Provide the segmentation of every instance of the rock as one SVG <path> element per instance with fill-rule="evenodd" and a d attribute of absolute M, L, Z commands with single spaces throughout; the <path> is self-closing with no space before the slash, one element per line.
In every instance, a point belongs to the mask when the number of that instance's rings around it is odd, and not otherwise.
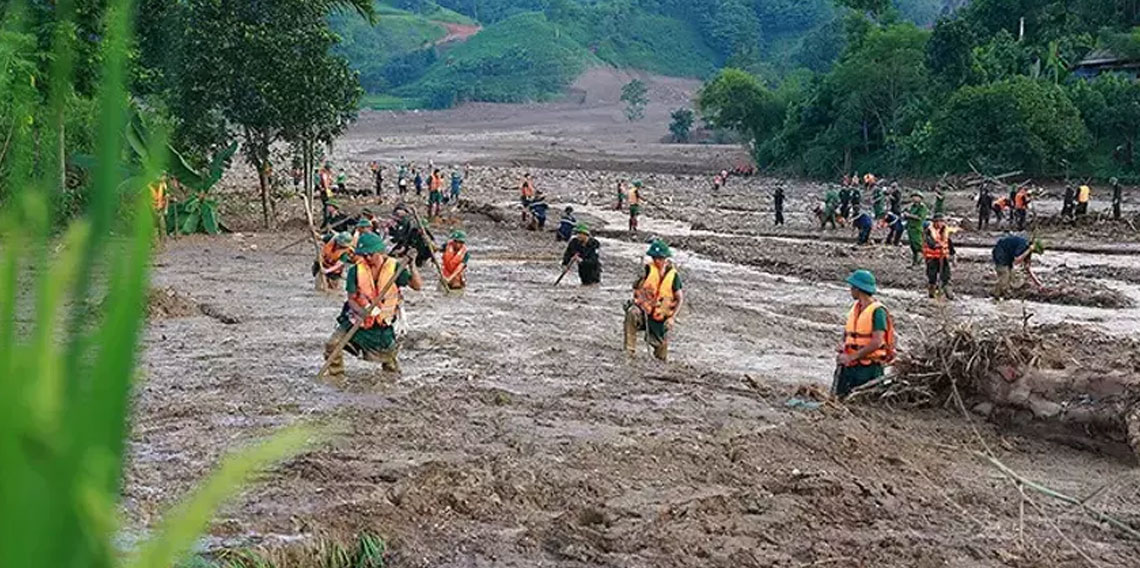
<path fill-rule="evenodd" d="M 1033 413 L 1038 418 L 1052 418 L 1060 414 L 1063 409 L 1062 405 L 1052 401 L 1047 400 L 1037 396 L 1031 396 L 1028 402 L 1029 406 Z"/>
<path fill-rule="evenodd" d="M 974 406 L 972 409 L 973 412 L 981 416 L 986 417 L 990 416 L 993 410 L 993 404 L 990 402 L 983 402 Z"/>

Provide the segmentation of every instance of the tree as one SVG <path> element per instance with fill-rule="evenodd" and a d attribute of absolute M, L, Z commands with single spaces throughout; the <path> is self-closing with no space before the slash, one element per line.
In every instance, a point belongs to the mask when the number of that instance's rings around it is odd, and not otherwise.
<path fill-rule="evenodd" d="M 966 20 L 961 18 L 941 18 L 935 25 L 926 49 L 926 63 L 932 74 L 941 80 L 944 85 L 950 89 L 956 89 L 966 83 L 969 77 L 972 59 L 972 49 L 977 39 L 974 31 Z"/>
<path fill-rule="evenodd" d="M 241 140 L 243 156 L 258 173 L 265 227 L 270 228 L 269 177 L 270 147 L 279 140 L 293 141 L 306 137 L 330 138 L 341 131 L 353 117 L 361 91 L 355 74 L 344 59 L 328 53 L 337 40 L 325 21 L 329 4 L 304 0 L 274 0 L 253 4 L 239 0 L 188 0 L 189 19 L 185 41 L 186 64 L 181 74 L 182 83 L 178 111 L 185 130 L 203 138 L 197 141 L 218 149 L 235 136 Z"/>
<path fill-rule="evenodd" d="M 648 102 L 648 89 L 645 83 L 639 79 L 635 78 L 625 85 L 622 89 L 620 100 L 626 103 L 626 108 L 625 112 L 626 116 L 631 122 L 642 119 Z"/>
<path fill-rule="evenodd" d="M 691 128 L 694 122 L 695 114 L 691 109 L 685 108 L 675 109 L 671 114 L 672 121 L 669 127 L 675 142 L 687 142 L 689 139 Z"/>
<path fill-rule="evenodd" d="M 779 126 L 784 117 L 784 105 L 771 90 L 761 84 L 757 78 L 742 70 L 729 68 L 723 70 L 700 90 L 697 97 L 697 106 L 703 118 L 712 126 L 736 131 L 757 140 L 766 136 Z"/>
<path fill-rule="evenodd" d="M 932 146 L 938 150 L 942 168 L 948 171 L 966 171 L 971 163 L 979 168 L 997 170 L 1022 170 L 1036 172 L 1057 172 L 1065 161 L 1078 163 L 1089 144 L 1089 135 L 1078 110 L 1058 85 L 1022 77 L 981 86 L 967 86 L 954 93 L 932 121 Z"/>

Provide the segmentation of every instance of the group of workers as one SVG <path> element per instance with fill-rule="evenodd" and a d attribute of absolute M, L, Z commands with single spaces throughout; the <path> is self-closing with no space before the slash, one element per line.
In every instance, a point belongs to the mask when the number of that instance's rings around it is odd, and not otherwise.
<path fill-rule="evenodd" d="M 442 170 L 430 162 L 426 174 L 413 163 L 401 158 L 397 173 L 397 187 L 398 199 L 402 202 L 409 189 L 409 180 L 413 181 L 416 195 L 422 198 L 425 188 L 427 192 L 427 215 L 432 219 L 441 217 L 444 204 L 458 204 L 461 194 L 464 180 L 470 170 L 470 165 L 465 165 L 462 172 L 457 168 L 452 168 L 449 179 L 449 186 L 445 191 L 445 179 Z M 343 167 L 335 177 L 331 163 L 325 162 L 314 174 L 314 190 L 322 204 L 326 204 L 337 195 L 368 194 L 363 191 L 351 191 L 348 187 L 347 175 Z M 379 161 L 370 161 L 368 167 L 373 184 L 373 194 L 381 203 L 384 199 L 384 167 Z M 293 168 L 293 181 L 295 188 L 299 185 L 303 174 L 299 168 Z"/>

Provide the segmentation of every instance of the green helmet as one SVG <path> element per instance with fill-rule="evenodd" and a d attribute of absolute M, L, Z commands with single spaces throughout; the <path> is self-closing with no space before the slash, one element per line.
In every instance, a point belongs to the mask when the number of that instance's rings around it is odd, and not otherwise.
<path fill-rule="evenodd" d="M 875 276 L 869 270 L 856 270 L 846 281 L 849 285 L 866 293 L 872 295 L 877 292 L 877 285 Z"/>
<path fill-rule="evenodd" d="M 651 243 L 646 255 L 652 258 L 669 258 L 673 256 L 673 254 L 668 244 L 662 240 L 658 239 Z"/>
<path fill-rule="evenodd" d="M 461 230 L 455 230 L 450 234 L 450 239 L 461 243 L 465 243 L 467 238 L 465 232 Z"/>
<path fill-rule="evenodd" d="M 362 255 L 368 255 L 378 253 L 384 253 L 388 250 L 383 238 L 371 233 L 366 233 L 361 235 L 358 241 L 356 252 Z"/>
<path fill-rule="evenodd" d="M 635 187 L 640 188 L 643 186 L 643 181 L 640 179 L 636 179 L 632 181 L 632 185 Z"/>
<path fill-rule="evenodd" d="M 590 230 L 587 224 L 583 223 L 578 223 L 574 229 L 575 233 L 590 235 Z"/>
<path fill-rule="evenodd" d="M 362 218 L 358 220 L 355 226 L 358 228 L 372 228 L 372 223 L 366 219 Z"/>
<path fill-rule="evenodd" d="M 334 239 L 336 244 L 340 246 L 347 246 L 352 243 L 353 237 L 350 233 L 344 232 L 340 232 L 335 235 Z"/>

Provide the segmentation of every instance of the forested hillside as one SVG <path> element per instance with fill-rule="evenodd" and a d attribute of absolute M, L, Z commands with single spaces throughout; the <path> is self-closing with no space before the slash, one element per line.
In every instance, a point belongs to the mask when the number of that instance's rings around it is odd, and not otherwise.
<path fill-rule="evenodd" d="M 849 13 L 843 21 L 844 50 L 829 72 L 794 73 L 775 83 L 742 70 L 726 70 L 707 85 L 698 102 L 703 115 L 717 125 L 740 131 L 753 139 L 757 161 L 766 167 L 829 178 L 853 171 L 934 175 L 950 172 L 1021 170 L 1032 175 L 1138 178 L 1137 137 L 1140 133 L 1140 85 L 1135 76 L 1140 63 L 1140 15 L 1140 2 L 1133 0 L 976 0 L 927 29 L 899 20 L 889 9 Z M 1073 73 L 1077 63 L 1094 51 L 1102 61 L 1117 62 L 1119 67 Z M 872 8 L 876 1 L 848 0 Z"/>
<path fill-rule="evenodd" d="M 743 68 L 774 82 L 793 69 L 827 70 L 843 49 L 842 16 L 846 10 L 836 8 L 830 0 L 442 0 L 391 0 L 376 5 L 381 18 L 373 29 L 359 19 L 335 17 L 331 24 L 344 40 L 338 49 L 361 74 L 363 87 L 371 94 L 385 94 L 385 104 L 392 104 L 391 94 L 400 96 L 399 105 L 442 107 L 466 100 L 509 101 L 541 99 L 558 93 L 586 64 L 601 63 L 675 76 L 706 77 L 727 65 Z M 927 25 L 959 3 L 951 0 L 900 0 L 897 11 L 901 19 Z M 433 43 L 445 34 L 442 23 L 461 18 L 484 25 L 478 42 L 440 46 Z"/>

